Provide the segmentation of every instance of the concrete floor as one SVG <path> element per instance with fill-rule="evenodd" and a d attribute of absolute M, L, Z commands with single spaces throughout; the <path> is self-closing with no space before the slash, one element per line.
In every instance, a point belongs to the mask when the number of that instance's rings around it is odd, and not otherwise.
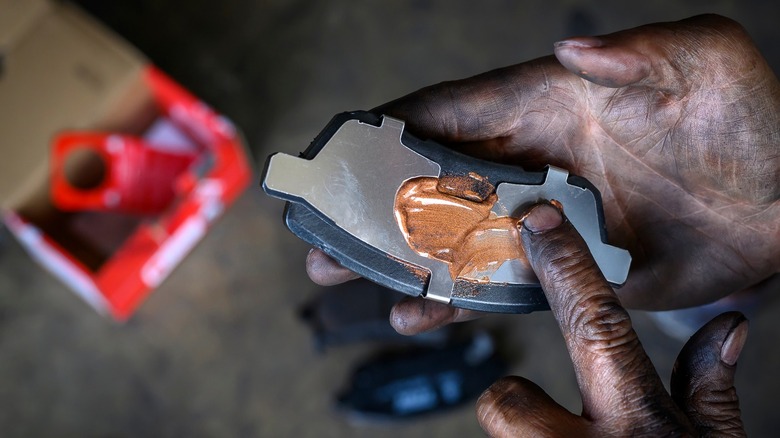
<path fill-rule="evenodd" d="M 332 396 L 345 382 L 352 365 L 378 347 L 364 344 L 332 349 L 323 355 L 313 351 L 310 333 L 296 318 L 297 308 L 319 290 L 307 280 L 302 264 L 308 248 L 283 229 L 280 219 L 282 203 L 265 197 L 255 184 L 227 213 L 217 226 L 127 324 L 119 325 L 102 318 L 59 283 L 41 272 L 5 230 L 0 231 L 0 432 L 3 436 L 118 437 L 211 437 L 480 436 L 472 406 L 403 424 L 354 425 L 333 411 Z M 83 5 L 132 42 L 164 70 L 243 128 L 258 164 L 272 151 L 300 152 L 335 113 L 349 109 L 368 108 L 433 82 L 462 77 L 550 53 L 553 42 L 572 33 L 603 33 L 648 22 L 673 20 L 704 12 L 719 12 L 744 23 L 776 70 L 780 72 L 780 32 L 776 24 L 780 7 L 759 1 L 678 2 L 666 1 L 635 5 L 617 1 L 502 1 L 321 2 L 300 0 L 224 1 L 80 0 Z M 512 372 L 536 381 L 567 408 L 579 410 L 578 392 L 562 340 L 548 312 L 523 316 L 495 316 L 477 323 L 501 334 L 501 348 L 512 360 Z M 775 341 L 780 335 L 780 303 L 773 299 L 751 320 L 751 336 L 740 361 L 737 382 L 748 433 L 756 437 L 777 435 L 776 404 L 780 390 L 780 350 Z M 667 380 L 681 342 L 659 333 L 645 313 L 633 314 L 639 334 L 662 376 Z"/>

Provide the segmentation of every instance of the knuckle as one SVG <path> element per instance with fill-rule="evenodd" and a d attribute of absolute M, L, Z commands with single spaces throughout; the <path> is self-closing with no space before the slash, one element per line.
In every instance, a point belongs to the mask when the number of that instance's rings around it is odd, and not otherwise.
<path fill-rule="evenodd" d="M 567 325 L 570 329 L 573 336 L 581 343 L 593 350 L 617 353 L 624 352 L 628 349 L 634 348 L 634 344 L 638 339 L 633 329 L 629 315 L 613 295 L 596 294 L 573 298 L 569 307 Z"/>
<path fill-rule="evenodd" d="M 739 404 L 736 389 L 732 386 L 726 388 L 718 389 L 705 386 L 694 389 L 690 396 L 691 404 L 698 413 L 714 418 L 730 418 L 735 414 L 739 417 Z"/>
<path fill-rule="evenodd" d="M 516 411 L 516 407 L 520 402 L 520 396 L 512 389 L 516 386 L 511 378 L 506 377 L 499 380 L 486 390 L 479 399 L 477 405 L 477 412 L 479 421 L 486 430 L 498 430 L 502 428 L 513 421 Z"/>
<path fill-rule="evenodd" d="M 702 436 L 711 434 L 716 431 L 724 436 L 746 436 L 741 418 L 741 412 L 735 387 L 731 386 L 723 389 L 715 390 L 711 388 L 703 387 L 692 392 L 688 401 L 684 404 L 686 413 L 693 420 L 695 426 Z"/>

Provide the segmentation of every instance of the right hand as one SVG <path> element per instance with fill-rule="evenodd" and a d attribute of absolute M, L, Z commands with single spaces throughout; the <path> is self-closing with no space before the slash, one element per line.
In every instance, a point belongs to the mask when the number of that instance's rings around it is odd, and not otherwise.
<path fill-rule="evenodd" d="M 702 304 L 761 283 L 777 292 L 780 250 L 780 83 L 739 24 L 719 16 L 700 16 L 678 22 L 649 25 L 596 38 L 572 38 L 556 44 L 555 55 L 461 80 L 431 86 L 378 108 L 376 112 L 401 118 L 416 136 L 433 139 L 477 156 L 519 165 L 535 171 L 550 163 L 589 179 L 602 193 L 610 243 L 630 250 L 634 263 L 627 284 L 617 292 L 626 307 L 661 310 Z M 402 333 L 412 334 L 475 316 L 470 312 L 418 299 L 405 299 L 396 308 L 390 321 Z M 307 260 L 308 275 L 319 284 L 334 284 L 355 277 L 319 251 L 313 251 Z"/>
<path fill-rule="evenodd" d="M 722 314 L 704 326 L 686 343 L 675 364 L 670 384 L 671 394 L 667 391 L 633 328 L 630 317 L 599 270 L 585 242 L 557 208 L 542 203 L 532 208 L 520 228 L 520 240 L 531 265 L 538 277 L 567 346 L 573 365 L 582 400 L 582 414 L 576 415 L 558 404 L 536 384 L 521 377 L 506 377 L 493 384 L 480 398 L 477 404 L 478 419 L 484 430 L 492 437 L 551 436 L 745 436 L 734 378 L 738 358 L 747 338 L 748 322 L 738 311 Z"/>

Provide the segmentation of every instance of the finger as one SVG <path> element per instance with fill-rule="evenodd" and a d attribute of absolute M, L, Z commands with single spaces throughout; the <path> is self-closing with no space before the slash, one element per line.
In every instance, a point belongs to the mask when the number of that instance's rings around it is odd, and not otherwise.
<path fill-rule="evenodd" d="M 308 275 L 313 282 L 322 286 L 331 286 L 339 284 L 359 278 L 359 275 L 343 267 L 319 249 L 314 248 L 308 254 L 306 260 L 306 270 Z"/>
<path fill-rule="evenodd" d="M 651 58 L 646 54 L 625 47 L 625 44 L 609 44 L 607 37 L 598 38 L 594 37 L 581 37 L 569 39 L 555 43 L 555 53 L 560 62 L 568 69 L 581 77 L 599 85 L 616 88 L 639 83 L 648 78 L 652 70 Z"/>
<path fill-rule="evenodd" d="M 457 308 L 452 306 L 417 297 L 405 297 L 393 307 L 390 317 L 390 323 L 397 332 L 404 335 L 413 335 L 434 330 L 451 323 L 467 321 L 483 316 L 481 312 Z"/>
<path fill-rule="evenodd" d="M 642 412 L 663 422 L 675 417 L 684 425 L 685 421 L 664 388 L 661 381 L 634 331 L 628 314 L 598 268 L 585 243 L 570 223 L 564 220 L 559 210 L 550 204 L 538 204 L 524 217 L 521 233 L 522 243 L 531 265 L 540 281 L 553 313 L 560 327 L 572 359 L 583 399 L 583 415 L 592 419 L 608 422 L 616 417 L 616 411 L 638 415 Z"/>
<path fill-rule="evenodd" d="M 571 413 L 558 404 L 538 386 L 529 380 L 518 377 L 505 377 L 495 383 L 483 393 L 477 403 L 477 416 L 480 424 L 484 431 L 492 437 L 557 436 L 581 436 L 586 434 L 588 424 L 586 420 Z"/>
<path fill-rule="evenodd" d="M 555 55 L 562 64 L 572 72 L 594 83 L 609 87 L 622 87 L 630 85 L 646 86 L 675 95 L 683 95 L 699 80 L 698 73 L 703 65 L 743 65 L 735 59 L 714 59 L 725 56 L 745 56 L 744 52 L 731 50 L 735 44 L 749 48 L 753 44 L 744 44 L 750 38 L 739 24 L 727 18 L 714 15 L 703 15 L 676 22 L 653 24 L 598 37 L 580 37 L 566 39 L 555 44 Z"/>
<path fill-rule="evenodd" d="M 671 392 L 674 400 L 692 421 L 699 435 L 704 436 L 745 436 L 745 432 L 742 424 L 738 398 L 734 385 L 734 378 L 737 360 L 746 340 L 748 331 L 748 321 L 740 312 L 729 312 L 717 316 L 693 335 L 683 348 L 675 364 L 671 380 Z"/>
<path fill-rule="evenodd" d="M 533 101 L 542 101 L 549 106 L 550 98 L 551 78 L 562 75 L 576 79 L 551 57 L 547 57 L 525 63 L 488 72 L 463 80 L 445 82 L 428 87 L 371 110 L 378 114 L 385 114 L 402 119 L 417 136 L 448 142 L 475 142 L 500 138 L 510 135 L 523 124 L 528 122 L 521 116 L 532 107 Z M 557 100 L 563 100 L 563 96 L 558 96 Z"/>

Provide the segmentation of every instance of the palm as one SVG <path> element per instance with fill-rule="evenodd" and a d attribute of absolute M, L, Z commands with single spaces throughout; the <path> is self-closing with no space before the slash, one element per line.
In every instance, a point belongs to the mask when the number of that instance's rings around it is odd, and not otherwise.
<path fill-rule="evenodd" d="M 740 182 L 749 184 L 748 178 L 728 182 L 729 175 L 748 175 L 753 169 L 735 169 L 741 164 L 722 156 L 712 165 L 694 154 L 706 155 L 723 132 L 733 132 L 738 128 L 724 120 L 694 118 L 692 108 L 701 105 L 718 106 L 723 102 L 701 102 L 696 96 L 672 102 L 652 90 L 631 88 L 611 89 L 587 84 L 581 79 L 580 87 L 565 95 L 578 97 L 579 105 L 571 104 L 575 111 L 566 111 L 574 120 L 560 120 L 560 124 L 572 127 L 566 135 L 560 135 L 542 148 L 544 157 L 534 157 L 524 165 L 539 166 L 540 158 L 589 178 L 602 192 L 610 238 L 615 244 L 628 248 L 635 258 L 631 280 L 621 292 L 627 303 L 643 307 L 676 307 L 710 300 L 758 282 L 770 275 L 770 248 L 756 245 L 768 230 L 757 229 L 770 216 L 754 217 L 755 226 L 745 221 L 764 206 L 750 207 L 758 194 L 740 188 Z M 749 137 L 749 130 L 743 127 L 744 139 L 735 139 L 733 146 L 743 153 L 756 146 Z M 521 133 L 507 145 L 524 145 L 516 149 L 519 157 L 529 147 Z M 658 301 L 658 294 L 666 294 L 662 303 Z M 771 158 L 767 147 L 765 160 Z"/>

